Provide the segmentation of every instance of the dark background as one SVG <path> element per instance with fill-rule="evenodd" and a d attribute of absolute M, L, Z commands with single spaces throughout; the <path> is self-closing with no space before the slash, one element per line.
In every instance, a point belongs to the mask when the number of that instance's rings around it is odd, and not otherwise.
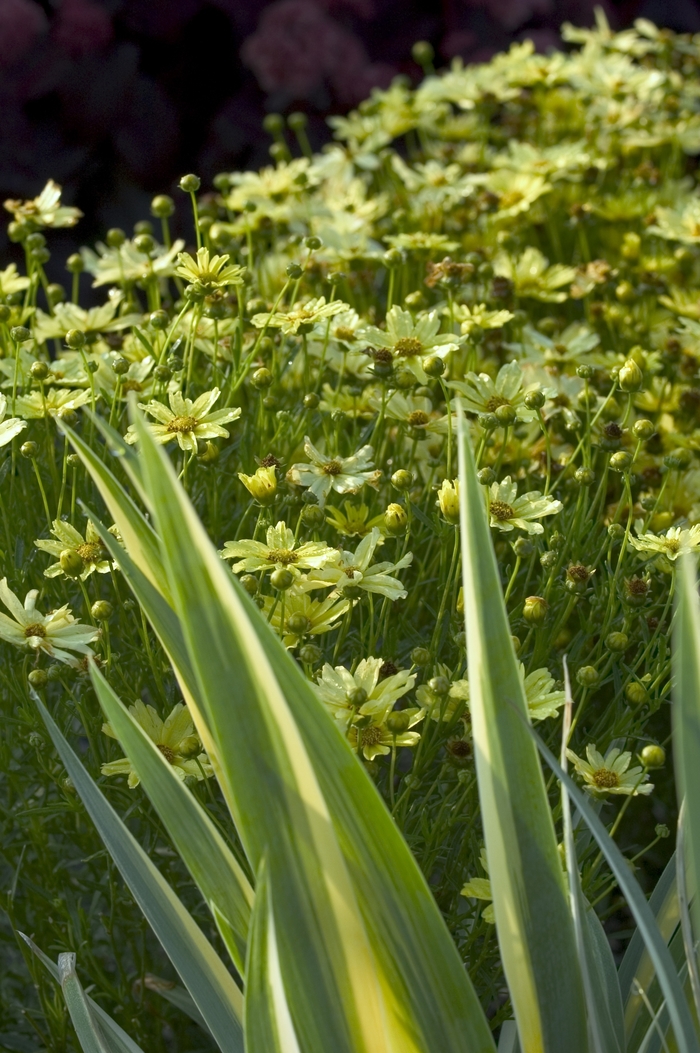
<path fill-rule="evenodd" d="M 135 220 L 146 217 L 153 193 L 172 191 L 180 175 L 193 170 L 207 183 L 217 171 L 269 164 L 269 138 L 260 127 L 265 112 L 304 110 L 309 116 L 309 135 L 315 148 L 330 138 L 325 117 L 354 107 L 375 85 L 386 86 L 398 72 L 417 80 L 421 72 L 411 58 L 411 45 L 421 38 L 433 42 L 438 67 L 459 54 L 467 61 L 483 61 L 512 42 L 530 36 L 542 51 L 557 44 L 562 20 L 591 25 L 595 0 L 183 0 L 0 0 L 0 198 L 35 196 L 50 176 L 64 186 L 66 203 L 78 204 L 87 215 L 76 231 L 52 235 L 53 254 L 60 260 L 80 241 L 90 241 L 114 224 L 130 231 Z M 641 15 L 681 32 L 700 32 L 700 4 L 694 0 L 604 0 L 603 5 L 613 26 L 620 29 Z"/>

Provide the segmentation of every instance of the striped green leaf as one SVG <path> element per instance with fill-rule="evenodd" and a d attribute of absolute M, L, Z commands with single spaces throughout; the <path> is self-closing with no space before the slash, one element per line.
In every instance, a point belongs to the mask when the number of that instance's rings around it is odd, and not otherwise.
<path fill-rule="evenodd" d="M 58 978 L 69 1014 L 83 1053 L 110 1053 L 109 1045 L 105 1041 L 100 1028 L 93 1016 L 90 1007 L 75 970 L 76 956 L 72 951 L 59 954 L 58 963 Z"/>
<path fill-rule="evenodd" d="M 584 1053 L 588 1046 L 583 986 L 571 913 L 540 762 L 527 730 L 527 708 L 508 623 L 482 489 L 478 481 L 464 418 L 459 416 L 460 499 L 464 602 L 470 689 L 470 703 L 481 811 L 500 950 L 515 1014 L 523 1053 Z"/>
<path fill-rule="evenodd" d="M 303 675 L 214 550 L 164 454 L 137 417 L 143 484 L 162 544 L 162 553 L 173 601 L 199 687 L 195 701 L 210 730 L 221 762 L 220 780 L 249 859 L 255 868 L 266 855 L 274 898 L 275 939 L 286 994 L 301 1048 L 305 1051 L 421 1050 L 460 1051 L 494 1050 L 492 1038 L 465 971 L 424 880 L 372 784 Z"/>
<path fill-rule="evenodd" d="M 222 1053 L 243 1053 L 242 1024 L 243 1002 L 241 992 L 208 941 L 185 908 L 107 801 L 67 742 L 40 699 L 34 693 L 34 700 L 64 765 L 85 807 L 122 876 L 196 1004 Z"/>
<path fill-rule="evenodd" d="M 205 811 L 175 773 L 172 767 L 117 696 L 94 664 L 91 668 L 91 678 L 99 701 L 105 714 L 180 855 L 210 908 L 225 944 L 239 973 L 243 976 L 250 914 L 255 894 L 242 868 Z"/>

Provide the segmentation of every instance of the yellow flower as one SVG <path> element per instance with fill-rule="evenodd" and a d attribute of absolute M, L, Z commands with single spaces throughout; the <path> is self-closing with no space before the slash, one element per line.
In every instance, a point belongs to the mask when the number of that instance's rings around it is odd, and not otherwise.
<path fill-rule="evenodd" d="M 107 552 L 92 522 L 88 520 L 85 537 L 69 523 L 62 520 L 54 520 L 51 532 L 56 539 L 55 541 L 39 539 L 35 541 L 35 547 L 54 556 L 57 562 L 50 565 L 44 572 L 45 576 L 51 578 L 65 574 L 60 562 L 60 556 L 66 549 L 76 553 L 82 561 L 83 568 L 79 576 L 83 581 L 95 571 L 104 574 L 110 571 L 111 563 Z"/>
<path fill-rule="evenodd" d="M 326 506 L 327 513 L 326 520 L 340 535 L 365 537 L 375 526 L 381 530 L 384 524 L 384 517 L 383 513 L 368 520 L 369 508 L 364 504 L 355 505 L 347 499 L 343 504 L 343 511 L 333 506 Z"/>
<path fill-rule="evenodd" d="M 488 904 L 482 912 L 481 916 L 483 920 L 490 924 L 495 924 L 495 915 L 492 900 L 493 898 L 490 879 L 478 877 L 469 880 L 463 887 L 460 894 L 468 898 L 484 901 Z M 480 860 L 482 867 L 488 876 L 489 870 L 485 850 L 482 848 L 480 855 Z"/>
<path fill-rule="evenodd" d="M 36 229 L 43 227 L 62 228 L 74 226 L 83 214 L 78 208 L 60 205 L 61 187 L 50 178 L 40 194 L 34 199 L 25 201 L 8 199 L 4 203 L 4 208 L 11 213 L 16 221 L 26 223 Z"/>
<path fill-rule="evenodd" d="M 379 755 L 388 755 L 393 747 L 414 747 L 420 741 L 420 734 L 409 730 L 393 733 L 387 725 L 385 720 L 370 719 L 364 726 L 351 725 L 347 733 L 348 740 L 354 749 L 361 751 L 365 759 L 372 760 Z M 406 729 L 410 728 L 423 719 L 425 711 L 416 707 L 398 711 L 404 717 Z"/>
<path fill-rule="evenodd" d="M 305 636 L 324 634 L 332 630 L 336 621 L 352 607 L 354 601 L 347 598 L 337 599 L 333 594 L 323 601 L 312 599 L 310 595 L 294 586 L 283 595 L 284 602 L 270 596 L 265 597 L 263 610 L 274 630 L 281 635 L 286 648 L 295 648 Z"/>
<path fill-rule="evenodd" d="M 451 480 L 444 479 L 437 494 L 438 503 L 441 512 L 446 521 L 454 525 L 459 524 L 460 514 L 459 487 L 459 479 Z"/>
<path fill-rule="evenodd" d="M 229 433 L 222 425 L 238 419 L 241 413 L 240 407 L 211 412 L 212 407 L 220 396 L 220 390 L 215 388 L 202 394 L 195 401 L 184 397 L 178 390 L 169 394 L 170 409 L 158 401 L 152 401 L 142 407 L 148 414 L 156 419 L 157 424 L 149 426 L 157 443 L 164 444 L 176 438 L 181 449 L 197 452 L 199 440 L 204 440 L 216 437 L 228 437 Z M 133 425 L 130 425 L 125 437 L 126 442 L 132 444 L 138 439 Z"/>
<path fill-rule="evenodd" d="M 204 291 L 209 291 L 231 285 L 243 285 L 245 269 L 237 265 L 228 263 L 230 258 L 228 254 L 210 256 L 208 248 L 199 248 L 195 259 L 188 252 L 182 252 L 178 254 L 175 274 L 183 278 L 190 283 L 198 286 Z"/>
<path fill-rule="evenodd" d="M 67 605 L 44 616 L 35 608 L 39 590 L 28 591 L 23 605 L 7 585 L 7 578 L 0 580 L 0 599 L 13 617 L 0 613 L 0 639 L 20 648 L 36 652 L 41 651 L 63 663 L 73 666 L 78 666 L 78 660 L 67 652 L 74 651 L 86 656 L 92 656 L 93 652 L 88 645 L 98 637 L 98 630 L 93 627 L 81 624 L 72 615 Z"/>
<path fill-rule="evenodd" d="M 266 543 L 248 539 L 230 542 L 226 542 L 220 554 L 223 559 L 239 559 L 232 568 L 235 573 L 252 572 L 280 567 L 289 568 L 295 575 L 302 569 L 319 568 L 338 557 L 338 552 L 322 542 L 306 542 L 297 547 L 293 532 L 281 521 L 274 527 L 269 527 L 266 536 Z"/>
<path fill-rule="evenodd" d="M 140 701 L 129 707 L 129 711 L 174 770 L 175 774 L 183 781 L 189 776 L 200 781 L 213 775 L 213 770 L 205 752 L 197 753 L 201 745 L 187 708 L 181 703 L 176 704 L 166 719 L 162 720 L 155 708 Z M 127 774 L 129 788 L 133 789 L 139 785 L 140 779 L 127 757 L 101 765 L 101 773 L 107 776 Z M 109 722 L 102 725 L 102 732 L 116 740 L 116 735 Z"/>
<path fill-rule="evenodd" d="M 274 466 L 259 467 L 253 475 L 247 475 L 243 473 L 238 473 L 238 477 L 254 499 L 263 507 L 270 505 L 274 501 L 277 491 L 277 485 L 276 470 Z"/>
<path fill-rule="evenodd" d="M 617 748 L 611 748 L 605 756 L 598 752 L 594 745 L 588 745 L 586 749 L 587 761 L 579 757 L 571 750 L 567 748 L 567 756 L 584 780 L 586 790 L 594 796 L 603 797 L 608 794 L 633 796 L 650 794 L 654 788 L 652 784 L 647 782 L 648 776 L 641 767 L 630 768 L 631 752 L 622 752 Z"/>

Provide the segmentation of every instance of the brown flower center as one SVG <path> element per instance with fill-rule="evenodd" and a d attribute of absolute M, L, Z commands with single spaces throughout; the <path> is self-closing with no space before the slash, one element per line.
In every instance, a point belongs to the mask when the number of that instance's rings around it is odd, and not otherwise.
<path fill-rule="evenodd" d="M 174 750 L 170 747 L 162 743 L 156 743 L 157 748 L 165 758 L 171 765 L 174 764 L 175 758 L 175 754 Z"/>
<path fill-rule="evenodd" d="M 25 638 L 37 637 L 42 638 L 46 638 L 46 631 L 44 627 L 41 623 L 34 623 L 25 627 L 24 632 Z"/>
<path fill-rule="evenodd" d="M 423 411 L 417 410 L 410 413 L 407 419 L 410 426 L 415 428 L 424 427 L 429 423 L 429 416 Z"/>
<path fill-rule="evenodd" d="M 504 521 L 508 520 L 514 517 L 514 508 L 505 502 L 496 500 L 491 502 L 490 510 L 493 517 L 499 520 Z"/>
<path fill-rule="evenodd" d="M 168 433 L 183 433 L 192 432 L 197 426 L 198 422 L 196 418 L 192 416 L 176 416 L 165 426 Z"/>
<path fill-rule="evenodd" d="M 261 460 L 260 465 L 262 468 L 269 467 L 273 467 L 278 468 L 281 466 L 281 462 L 272 454 L 268 454 Z"/>
<path fill-rule="evenodd" d="M 86 563 L 93 563 L 99 561 L 103 556 L 103 550 L 101 544 L 94 542 L 90 542 L 76 546 L 76 551 L 81 558 Z"/>
<path fill-rule="evenodd" d="M 567 573 L 570 578 L 576 581 L 581 581 L 586 582 L 590 576 L 587 567 L 581 564 L 573 564 L 568 569 Z"/>
<path fill-rule="evenodd" d="M 342 472 L 342 464 L 337 460 L 333 460 L 322 466 L 322 471 L 326 474 L 332 476 L 339 476 Z"/>
<path fill-rule="evenodd" d="M 459 759 L 467 759 L 471 757 L 472 753 L 472 746 L 469 741 L 461 739 L 456 739 L 448 742 L 446 748 L 450 754 Z"/>
<path fill-rule="evenodd" d="M 267 556 L 268 561 L 278 563 L 276 564 L 288 565 L 297 562 L 298 556 L 294 551 L 287 549 L 273 549 L 268 551 Z"/>
<path fill-rule="evenodd" d="M 493 413 L 497 409 L 505 405 L 510 405 L 510 401 L 503 396 L 497 394 L 490 397 L 486 403 L 486 412 Z"/>
<path fill-rule="evenodd" d="M 380 727 L 376 726 L 371 726 L 361 731 L 361 746 L 373 746 L 379 744 L 382 738 L 382 731 Z"/>
<path fill-rule="evenodd" d="M 634 577 L 628 580 L 627 585 L 628 591 L 633 595 L 642 596 L 646 595 L 648 588 L 648 584 L 644 578 Z"/>
<path fill-rule="evenodd" d="M 602 768 L 592 772 L 592 778 L 596 787 L 600 789 L 610 789 L 620 786 L 620 779 L 618 773 L 606 768 Z"/>
<path fill-rule="evenodd" d="M 394 344 L 394 353 L 399 356 L 404 357 L 410 357 L 418 355 L 422 352 L 423 348 L 421 341 L 414 337 L 402 337 Z"/>

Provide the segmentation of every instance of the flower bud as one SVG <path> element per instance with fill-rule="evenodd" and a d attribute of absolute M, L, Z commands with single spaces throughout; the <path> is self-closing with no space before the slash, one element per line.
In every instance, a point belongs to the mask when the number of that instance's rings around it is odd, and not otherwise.
<path fill-rule="evenodd" d="M 662 839 L 668 838 L 670 835 L 670 831 L 667 825 L 663 824 L 657 824 L 655 827 L 655 832 L 656 836 Z"/>
<path fill-rule="evenodd" d="M 430 66 L 434 59 L 434 49 L 430 42 L 425 40 L 419 40 L 412 45 L 411 52 L 412 57 L 416 64 L 424 68 Z"/>
<path fill-rule="evenodd" d="M 168 325 L 168 316 L 166 311 L 162 310 L 157 310 L 150 313 L 149 320 L 151 327 L 157 330 L 165 330 Z"/>
<path fill-rule="evenodd" d="M 410 722 L 410 716 L 406 711 L 398 710 L 394 710 L 388 714 L 385 723 L 387 728 L 392 735 L 399 735 L 405 733 L 408 729 Z"/>
<path fill-rule="evenodd" d="M 643 380 L 643 373 L 636 361 L 632 358 L 628 358 L 620 369 L 618 376 L 618 380 L 621 390 L 630 393 L 639 391 L 642 386 Z"/>
<path fill-rule="evenodd" d="M 51 307 L 54 307 L 58 304 L 65 301 L 66 295 L 65 289 L 60 283 L 50 283 L 46 289 L 46 293 L 47 299 Z"/>
<path fill-rule="evenodd" d="M 321 238 L 315 235 L 310 235 L 305 240 L 305 245 L 309 250 L 314 251 L 318 250 L 322 247 L 323 243 Z"/>
<path fill-rule="evenodd" d="M 423 366 L 425 373 L 429 376 L 435 378 L 442 377 L 446 370 L 446 364 L 439 356 L 431 356 L 424 361 Z"/>
<path fill-rule="evenodd" d="M 295 635 L 301 636 L 308 632 L 312 626 L 311 620 L 307 616 L 300 612 L 295 612 L 288 617 L 286 624 L 286 630 Z"/>
<path fill-rule="evenodd" d="M 408 521 L 407 513 L 403 506 L 397 503 L 392 503 L 388 505 L 384 514 L 384 522 L 387 530 L 390 534 L 395 536 L 404 532 Z"/>
<path fill-rule="evenodd" d="M 635 577 L 625 580 L 624 589 L 625 601 L 631 606 L 636 607 L 642 606 L 646 601 L 649 589 L 649 585 L 645 578 Z"/>
<path fill-rule="evenodd" d="M 294 574 L 288 568 L 278 567 L 270 574 L 270 582 L 273 588 L 279 591 L 285 591 L 289 589 L 294 582 Z"/>
<path fill-rule="evenodd" d="M 644 686 L 639 681 L 631 681 L 625 688 L 625 697 L 629 703 L 636 706 L 640 706 L 648 701 L 648 693 Z"/>
<path fill-rule="evenodd" d="M 581 486 L 588 487 L 592 485 L 595 480 L 595 473 L 592 468 L 582 467 L 577 469 L 574 475 L 576 482 Z"/>
<path fill-rule="evenodd" d="M 630 282 L 625 280 L 618 284 L 615 290 L 615 294 L 618 300 L 622 303 L 631 303 L 636 297 L 636 292 L 633 286 Z"/>
<path fill-rule="evenodd" d="M 318 407 L 320 400 L 318 395 L 314 392 L 309 392 L 304 396 L 303 403 L 304 408 L 308 410 L 314 410 Z"/>
<path fill-rule="evenodd" d="M 201 181 L 195 174 L 187 174 L 180 179 L 179 184 L 180 189 L 189 194 L 195 193 L 200 189 Z"/>
<path fill-rule="evenodd" d="M 581 667 L 577 672 L 576 677 L 579 684 L 586 688 L 594 687 L 598 682 L 600 678 L 600 675 L 598 671 L 594 666 L 589 665 Z"/>
<path fill-rule="evenodd" d="M 31 335 L 30 330 L 24 326 L 15 326 L 10 329 L 10 336 L 15 343 L 23 343 L 30 339 Z"/>
<path fill-rule="evenodd" d="M 68 272 L 74 274 L 80 274 L 84 269 L 84 262 L 82 256 L 78 253 L 74 253 L 67 258 L 65 266 Z"/>
<path fill-rule="evenodd" d="M 286 269 L 286 273 L 288 277 L 294 280 L 297 280 L 301 278 L 303 274 L 303 269 L 299 264 L 295 263 L 290 263 Z"/>
<path fill-rule="evenodd" d="M 105 240 L 108 246 L 114 248 L 118 248 L 126 241 L 126 234 L 121 228 L 111 228 L 106 232 Z"/>
<path fill-rule="evenodd" d="M 405 469 L 398 469 L 391 477 L 391 482 L 395 489 L 401 492 L 405 492 L 411 489 L 414 479 L 413 473 Z"/>
<path fill-rule="evenodd" d="M 498 418 L 492 413 L 481 413 L 477 418 L 479 426 L 485 431 L 490 432 L 496 429 L 499 425 Z"/>
<path fill-rule="evenodd" d="M 683 447 L 672 451 L 663 460 L 664 466 L 671 470 L 677 470 L 681 471 L 687 469 L 690 465 L 692 458 L 691 452 Z"/>
<path fill-rule="evenodd" d="M 150 210 L 154 217 L 163 219 L 169 217 L 174 213 L 175 207 L 173 199 L 167 195 L 158 195 L 152 199 Z"/>
<path fill-rule="evenodd" d="M 659 745 L 650 744 L 644 747 L 641 752 L 640 758 L 645 768 L 656 769 L 664 766 L 666 758 L 665 750 Z"/>
<path fill-rule="evenodd" d="M 117 356 L 112 363 L 112 369 L 117 376 L 123 376 L 128 373 L 130 366 L 129 360 L 122 356 Z"/>
<path fill-rule="evenodd" d="M 34 688 L 39 690 L 45 687 L 48 681 L 48 677 L 46 671 L 42 669 L 35 669 L 30 671 L 27 678 L 30 685 Z M 41 744 L 43 744 L 43 739 L 41 739 Z"/>
<path fill-rule="evenodd" d="M 41 381 L 45 380 L 49 374 L 49 367 L 44 361 L 34 361 L 30 368 L 30 374 L 32 378 Z"/>
<path fill-rule="evenodd" d="M 83 560 L 76 550 L 66 548 L 60 554 L 59 559 L 59 563 L 62 570 L 68 577 L 75 578 L 79 577 L 84 568 Z"/>
<path fill-rule="evenodd" d="M 73 350 L 77 350 L 85 346 L 85 334 L 82 330 L 76 329 L 71 329 L 66 333 L 65 340 L 66 345 Z"/>
<path fill-rule="evenodd" d="M 389 268 L 398 267 L 403 261 L 404 257 L 400 249 L 394 248 L 390 248 L 383 254 L 383 263 Z"/>
<path fill-rule="evenodd" d="M 621 250 L 621 254 L 623 258 L 629 261 L 633 261 L 639 258 L 641 251 L 641 237 L 635 232 L 626 232 L 623 237 L 623 242 Z"/>
<path fill-rule="evenodd" d="M 133 243 L 138 252 L 144 255 L 149 255 L 155 249 L 155 241 L 152 235 L 148 233 L 143 233 L 136 236 Z"/>
<path fill-rule="evenodd" d="M 609 463 L 611 469 L 618 472 L 623 473 L 629 469 L 633 460 L 632 455 L 625 451 L 618 451 L 611 455 Z"/>
<path fill-rule="evenodd" d="M 414 666 L 423 667 L 427 666 L 430 662 L 432 658 L 431 652 L 427 649 L 419 646 L 413 649 L 410 654 L 411 661 Z"/>
<path fill-rule="evenodd" d="M 299 658 L 304 664 L 313 665 L 320 661 L 322 654 L 321 649 L 317 646 L 313 644 L 307 644 L 299 649 Z"/>
<path fill-rule="evenodd" d="M 27 441 L 20 446 L 20 454 L 27 459 L 33 459 L 37 456 L 38 450 L 38 444 L 33 441 Z"/>
<path fill-rule="evenodd" d="M 492 468 L 488 467 L 478 470 L 477 476 L 479 483 L 486 486 L 491 486 L 496 480 L 496 475 Z"/>
<path fill-rule="evenodd" d="M 528 558 L 534 552 L 534 545 L 530 538 L 520 537 L 512 545 L 515 555 L 520 558 Z"/>
<path fill-rule="evenodd" d="M 650 420 L 643 418 L 639 418 L 634 424 L 632 429 L 634 434 L 639 440 L 647 441 L 655 434 L 655 428 L 653 424 Z"/>
<path fill-rule="evenodd" d="M 358 710 L 367 701 L 368 697 L 367 691 L 362 686 L 356 686 L 349 690 L 346 696 L 349 705 Z"/>
<path fill-rule="evenodd" d="M 610 632 L 606 638 L 605 643 L 607 648 L 614 653 L 620 653 L 625 651 L 629 644 L 629 639 L 626 633 L 622 632 Z"/>
<path fill-rule="evenodd" d="M 103 600 L 99 600 L 91 605 L 91 614 L 94 619 L 98 621 L 106 621 L 111 617 L 113 610 L 112 605 L 107 601 Z"/>
<path fill-rule="evenodd" d="M 608 526 L 607 531 L 610 538 L 614 541 L 621 541 L 625 534 L 625 528 L 619 523 L 613 523 Z"/>
<path fill-rule="evenodd" d="M 444 697 L 448 695 L 450 688 L 450 681 L 444 676 L 439 675 L 429 679 L 428 686 L 431 692 L 439 697 Z"/>
<path fill-rule="evenodd" d="M 589 380 L 593 378 L 595 372 L 594 367 L 589 364 L 582 364 L 576 367 L 576 375 L 582 379 Z"/>
<path fill-rule="evenodd" d="M 273 382 L 273 376 L 269 369 L 263 367 L 256 370 L 252 375 L 251 382 L 256 389 L 260 390 L 269 388 Z"/>
<path fill-rule="evenodd" d="M 439 507 L 443 516 L 448 523 L 455 524 L 459 523 L 460 514 L 459 491 L 459 480 L 452 481 L 444 480 L 437 494 Z"/>
<path fill-rule="evenodd" d="M 157 382 L 165 384 L 169 382 L 172 378 L 173 373 L 169 366 L 162 364 L 156 366 L 152 374 Z"/>
<path fill-rule="evenodd" d="M 525 404 L 529 409 L 538 410 L 544 406 L 546 399 L 544 393 L 539 389 L 535 389 L 526 393 L 523 400 Z"/>
<path fill-rule="evenodd" d="M 470 765 L 473 755 L 473 748 L 471 742 L 465 739 L 451 739 L 445 744 L 446 760 L 453 768 L 463 769 Z"/>
<path fill-rule="evenodd" d="M 302 511 L 302 519 L 305 525 L 312 529 L 318 529 L 323 526 L 325 519 L 323 511 L 319 504 L 305 506 Z"/>
<path fill-rule="evenodd" d="M 523 616 L 526 621 L 534 625 L 541 625 L 545 620 L 549 606 L 548 602 L 542 597 L 538 596 L 530 596 L 526 598 L 523 609 Z"/>
<path fill-rule="evenodd" d="M 497 407 L 494 412 L 494 415 L 500 426 L 505 427 L 509 427 L 514 424 L 517 418 L 517 413 L 514 407 L 508 404 Z"/>
<path fill-rule="evenodd" d="M 254 475 L 249 476 L 238 472 L 238 477 L 251 495 L 261 506 L 266 507 L 274 501 L 277 491 L 277 482 L 275 466 L 258 468 Z"/>

